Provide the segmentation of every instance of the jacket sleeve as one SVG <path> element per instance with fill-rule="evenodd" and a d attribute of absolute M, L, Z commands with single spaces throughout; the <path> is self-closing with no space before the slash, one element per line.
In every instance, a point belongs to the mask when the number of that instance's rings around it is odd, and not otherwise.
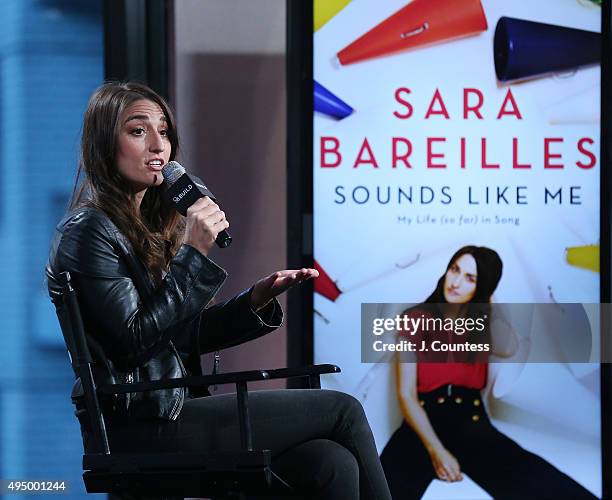
<path fill-rule="evenodd" d="M 200 354 L 235 346 L 262 336 L 273 331 L 282 325 L 283 317 L 283 311 L 275 297 L 270 303 L 257 312 L 251 307 L 250 298 L 252 288 L 223 303 L 214 305 L 204 310 L 202 314 L 199 329 L 199 348 Z"/>
<path fill-rule="evenodd" d="M 120 366 L 129 369 L 143 364 L 166 347 L 180 327 L 198 316 L 220 288 L 227 276 L 225 271 L 195 249 L 187 245 L 183 245 L 172 260 L 167 274 L 150 296 L 143 299 L 139 295 L 126 264 L 113 244 L 114 239 L 108 228 L 99 217 L 88 217 L 64 232 L 57 251 L 58 271 L 69 271 L 73 276 L 84 318 L 89 331 L 94 333 L 111 360 Z"/>

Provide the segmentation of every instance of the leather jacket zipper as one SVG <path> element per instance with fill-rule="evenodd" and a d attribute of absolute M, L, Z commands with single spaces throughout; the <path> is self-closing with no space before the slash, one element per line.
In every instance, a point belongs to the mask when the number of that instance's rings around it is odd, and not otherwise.
<path fill-rule="evenodd" d="M 212 375 L 215 375 L 219 373 L 220 365 L 220 356 L 219 351 L 215 351 L 214 356 L 214 362 L 213 366 Z M 213 391 L 216 391 L 218 387 L 216 383 L 213 387 Z"/>
<path fill-rule="evenodd" d="M 129 411 L 130 404 L 132 399 L 133 399 L 133 393 L 126 393 L 125 396 L 126 399 L 125 402 L 126 411 Z M 128 372 L 126 376 L 126 380 L 125 382 L 130 384 L 134 382 L 134 377 L 132 372 Z"/>
<path fill-rule="evenodd" d="M 183 406 L 185 398 L 185 388 L 180 386 L 180 394 L 170 414 L 170 420 L 176 420 Z M 184 367 L 182 360 L 175 347 L 171 340 L 169 344 L 177 359 L 183 378 L 187 375 L 186 369 Z"/>

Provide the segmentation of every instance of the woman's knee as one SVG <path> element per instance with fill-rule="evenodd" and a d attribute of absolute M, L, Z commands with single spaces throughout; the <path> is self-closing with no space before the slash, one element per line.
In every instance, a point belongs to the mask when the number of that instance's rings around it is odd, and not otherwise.
<path fill-rule="evenodd" d="M 359 469 L 357 461 L 350 451 L 334 441 L 323 439 L 313 439 L 292 448 L 274 459 L 273 468 L 279 475 L 300 491 L 313 493 L 322 498 L 356 498 L 358 495 Z M 347 492 L 351 492 L 351 496 L 343 496 Z"/>
<path fill-rule="evenodd" d="M 355 397 L 347 393 L 337 391 L 325 390 L 329 397 L 333 398 L 334 404 L 339 407 L 339 413 L 343 415 L 350 415 L 357 418 L 365 418 L 365 413 L 362 405 Z"/>
<path fill-rule="evenodd" d="M 349 485 L 357 485 L 359 480 L 359 468 L 358 463 L 354 455 L 347 449 L 338 443 L 330 440 L 322 439 L 318 439 L 305 443 L 308 452 L 312 454 L 312 460 L 309 462 L 314 466 L 313 475 L 313 479 L 318 489 L 334 485 L 345 488 Z"/>

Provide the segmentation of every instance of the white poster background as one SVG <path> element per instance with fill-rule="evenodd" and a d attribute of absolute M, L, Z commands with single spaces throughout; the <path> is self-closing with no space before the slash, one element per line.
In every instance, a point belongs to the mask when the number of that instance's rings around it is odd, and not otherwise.
<path fill-rule="evenodd" d="M 485 245 L 499 252 L 505 271 L 493 299 L 498 302 L 599 302 L 599 274 L 567 265 L 564 248 L 599 242 L 599 163 L 588 171 L 576 167 L 575 162 L 588 160 L 575 146 L 579 137 L 592 137 L 596 142 L 587 148 L 599 155 L 599 66 L 511 85 L 500 85 L 495 76 L 492 47 L 495 26 L 501 15 L 600 32 L 600 9 L 586 0 L 481 0 L 489 24 L 486 33 L 340 67 L 335 53 L 408 3 L 404 0 L 353 0 L 314 34 L 314 78 L 356 110 L 341 121 L 314 113 L 314 253 L 316 259 L 343 292 L 334 303 L 315 293 L 315 363 L 333 362 L 342 367 L 342 374 L 325 378 L 325 387 L 350 392 L 363 402 L 380 452 L 401 421 L 388 364 L 362 364 L 360 360 L 360 303 L 365 302 L 420 303 L 431 293 L 454 251 L 465 245 Z M 595 493 L 601 496 L 599 368 L 595 365 L 505 365 L 491 366 L 493 391 L 489 391 L 489 410 L 496 426 L 524 447 L 542 456 Z M 441 186 L 451 186 L 452 203 L 394 203 L 397 187 L 406 188 L 428 186 L 438 194 Z M 487 498 L 486 493 L 468 479 L 456 485 L 433 481 L 425 498 Z M 484 189 L 527 185 L 527 205 L 484 204 Z M 391 168 L 391 137 L 408 137 L 413 144 L 412 169 Z M 343 160 L 338 168 L 320 168 L 320 136 L 334 136 L 340 141 Z M 484 94 L 483 120 L 462 118 L 463 88 L 477 88 Z M 543 169 L 543 137 L 563 137 L 564 142 L 550 149 L 563 155 L 564 170 Z M 425 166 L 426 137 L 446 137 L 446 142 L 433 148 L 443 154 L 447 169 L 428 170 Z M 414 107 L 413 117 L 403 120 L 393 117 L 393 111 L 406 112 L 393 95 L 400 86 L 412 90 L 406 97 Z M 424 116 L 436 89 L 440 91 L 451 119 Z M 380 168 L 364 165 L 352 168 L 364 138 L 368 140 Z M 511 116 L 495 119 L 509 87 L 524 119 Z M 512 170 L 512 137 L 519 138 L 519 161 L 533 163 L 531 170 Z M 480 138 L 486 136 L 488 161 L 502 164 L 499 170 L 480 169 Z M 519 220 L 519 224 L 459 224 L 458 221 L 484 217 Z M 563 204 L 543 204 L 543 189 L 563 189 Z M 467 139 L 467 169 L 459 169 L 459 137 Z M 567 204 L 568 186 L 580 186 L 580 205 Z M 385 199 L 387 186 L 391 189 L 391 203 L 376 202 L 377 186 Z M 352 190 L 360 185 L 356 193 L 360 202 L 368 189 L 370 201 L 360 204 L 350 200 Z M 481 205 L 468 205 L 468 187 Z M 455 224 L 441 224 L 441 218 L 455 217 Z M 334 191 L 343 185 L 345 203 Z"/>

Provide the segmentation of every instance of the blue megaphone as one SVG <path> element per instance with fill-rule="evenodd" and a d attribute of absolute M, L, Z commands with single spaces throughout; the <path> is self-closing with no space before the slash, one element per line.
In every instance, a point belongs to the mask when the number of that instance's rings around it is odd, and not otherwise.
<path fill-rule="evenodd" d="M 316 81 L 314 81 L 314 110 L 316 111 L 337 119 L 342 119 L 352 114 L 353 108 L 347 104 L 323 86 Z"/>
<path fill-rule="evenodd" d="M 507 17 L 501 17 L 497 24 L 494 37 L 494 57 L 496 74 L 499 81 L 503 82 L 531 78 L 556 72 L 574 70 L 580 67 L 600 63 L 601 55 L 601 33 Z"/>

